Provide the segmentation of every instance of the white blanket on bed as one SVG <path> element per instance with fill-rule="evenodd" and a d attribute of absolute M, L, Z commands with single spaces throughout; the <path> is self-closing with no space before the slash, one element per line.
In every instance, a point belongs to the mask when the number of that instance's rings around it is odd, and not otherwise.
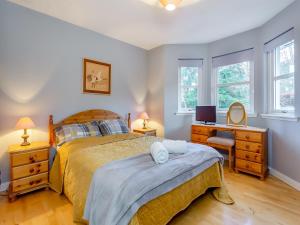
<path fill-rule="evenodd" d="M 217 162 L 223 162 L 223 157 L 215 150 L 207 146 L 189 143 L 187 153 L 183 154 L 171 154 L 169 161 L 163 164 L 156 164 L 153 160 L 150 154 L 144 154 L 129 158 L 112 162 L 96 170 L 91 183 L 85 207 L 84 218 L 89 221 L 89 225 L 127 225 L 130 221 L 133 215 L 137 212 L 140 207 L 155 198 L 170 191 L 194 177 Z"/>

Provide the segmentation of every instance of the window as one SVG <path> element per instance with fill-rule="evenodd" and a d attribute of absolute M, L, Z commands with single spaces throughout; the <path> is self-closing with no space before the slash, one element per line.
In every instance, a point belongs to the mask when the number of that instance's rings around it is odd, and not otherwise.
<path fill-rule="evenodd" d="M 294 114 L 295 110 L 295 90 L 294 81 L 295 65 L 294 50 L 295 46 L 294 41 L 294 28 L 290 28 L 290 29 L 284 32 L 265 44 L 265 50 L 267 58 L 268 87 L 268 91 L 266 93 L 268 97 L 268 105 L 267 109 L 268 113 L 283 113 L 287 116 Z"/>
<path fill-rule="evenodd" d="M 178 70 L 179 77 L 178 81 L 179 85 L 178 90 L 179 90 L 178 97 L 178 112 L 194 112 L 196 107 L 196 106 L 200 104 L 201 91 L 202 91 L 200 87 L 201 86 L 202 64 L 202 60 L 180 60 L 179 71 Z"/>
<path fill-rule="evenodd" d="M 253 57 L 253 49 L 247 50 L 236 53 L 226 54 L 228 55 L 213 58 L 213 68 L 212 91 L 212 98 L 213 104 L 215 104 L 218 112 L 227 112 L 231 104 L 235 102 L 239 102 L 243 104 L 248 112 L 254 113 L 254 81 L 253 77 L 254 65 L 252 57 Z"/>
<path fill-rule="evenodd" d="M 276 48 L 269 52 L 269 74 L 270 80 L 269 84 L 270 90 L 270 94 L 269 103 L 270 107 L 269 111 L 275 113 L 293 113 L 294 111 L 295 96 L 294 91 L 294 74 L 295 70 L 294 61 L 294 40 L 284 44 Z"/>

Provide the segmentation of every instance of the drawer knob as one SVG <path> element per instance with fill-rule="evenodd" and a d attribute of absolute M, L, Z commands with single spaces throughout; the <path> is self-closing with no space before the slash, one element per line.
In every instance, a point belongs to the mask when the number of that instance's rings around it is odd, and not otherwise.
<path fill-rule="evenodd" d="M 259 148 L 256 152 L 257 153 L 259 153 L 260 152 Z"/>
<path fill-rule="evenodd" d="M 38 164 L 37 167 L 41 167 L 41 164 Z"/>
<path fill-rule="evenodd" d="M 247 138 L 245 139 L 249 139 L 250 138 L 249 135 L 244 136 Z"/>
<path fill-rule="evenodd" d="M 31 173 L 35 172 L 34 171 L 34 168 L 32 168 L 28 171 Z"/>
<path fill-rule="evenodd" d="M 30 156 L 29 159 L 33 164 L 35 161 L 34 157 L 32 156 Z"/>
<path fill-rule="evenodd" d="M 244 156 L 247 158 L 245 159 L 249 159 L 249 155 Z"/>
<path fill-rule="evenodd" d="M 34 181 L 30 181 L 30 183 L 28 184 L 33 185 L 34 183 Z"/>
<path fill-rule="evenodd" d="M 39 169 L 35 172 L 40 173 L 41 170 Z"/>
<path fill-rule="evenodd" d="M 40 179 L 36 181 L 36 184 L 38 184 L 43 180 L 41 179 Z"/>

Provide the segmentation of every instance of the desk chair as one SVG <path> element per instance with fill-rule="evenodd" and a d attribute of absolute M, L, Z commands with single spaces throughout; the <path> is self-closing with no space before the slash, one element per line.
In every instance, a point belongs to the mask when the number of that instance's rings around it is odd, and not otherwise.
<path fill-rule="evenodd" d="M 230 138 L 214 136 L 213 137 L 209 137 L 207 140 L 207 144 L 211 147 L 222 150 L 228 151 L 229 155 L 229 171 L 233 171 L 234 165 L 234 150 L 235 140 L 231 138 Z"/>

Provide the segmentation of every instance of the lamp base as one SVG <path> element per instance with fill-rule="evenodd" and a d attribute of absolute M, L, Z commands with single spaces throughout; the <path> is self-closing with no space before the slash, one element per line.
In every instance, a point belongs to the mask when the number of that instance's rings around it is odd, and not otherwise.
<path fill-rule="evenodd" d="M 24 142 L 19 145 L 23 146 L 27 146 L 30 145 L 30 142 Z"/>
<path fill-rule="evenodd" d="M 30 137 L 29 136 L 27 133 L 27 129 L 24 129 L 24 134 L 22 135 L 23 141 L 20 145 L 22 146 L 26 146 L 31 145 L 29 144 L 31 143 L 26 140 Z"/>
<path fill-rule="evenodd" d="M 143 124 L 143 128 L 141 129 L 147 129 L 146 124 L 146 120 L 144 120 Z"/>

